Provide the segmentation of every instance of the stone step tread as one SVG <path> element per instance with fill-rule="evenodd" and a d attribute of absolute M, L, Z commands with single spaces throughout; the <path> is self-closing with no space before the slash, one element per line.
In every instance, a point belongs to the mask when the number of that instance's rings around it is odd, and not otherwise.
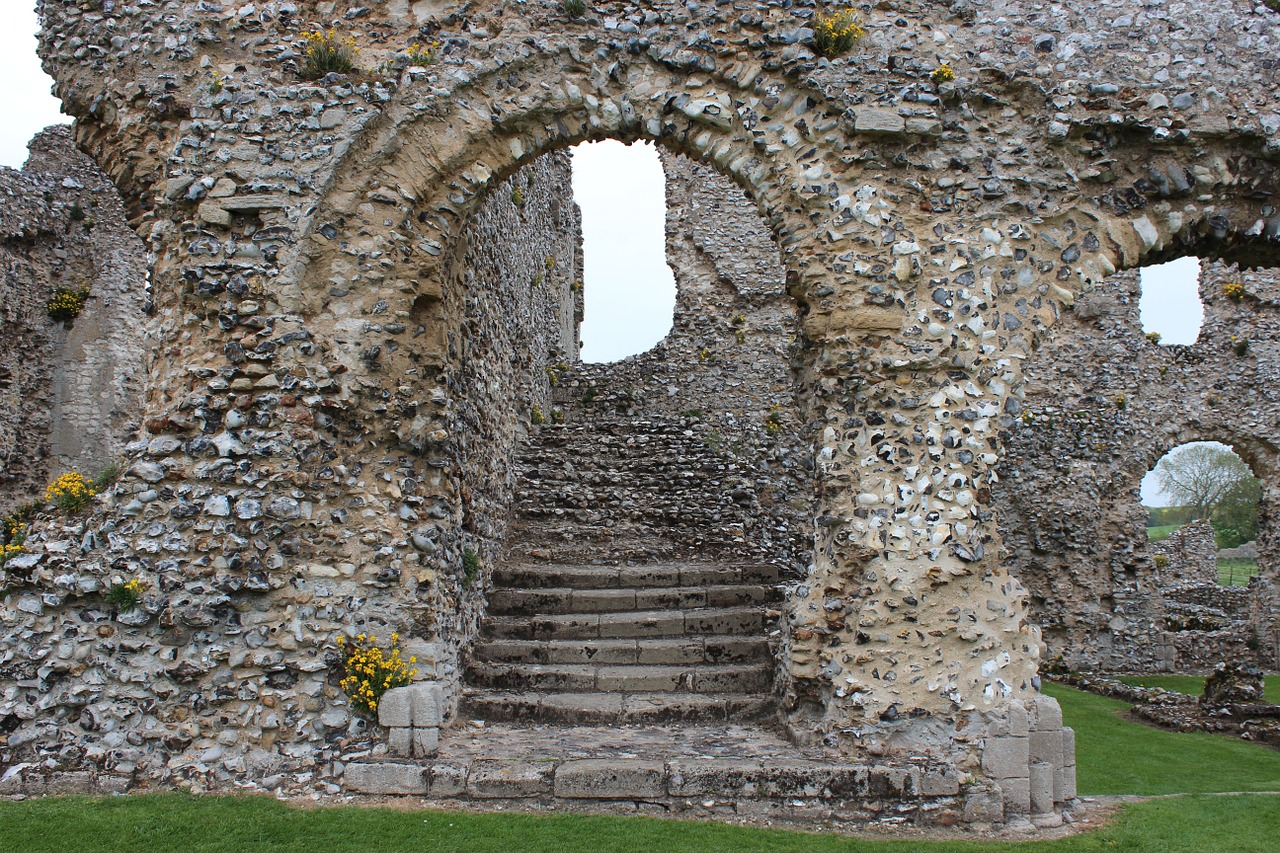
<path fill-rule="evenodd" d="M 558 752 L 546 756 L 537 752 L 523 757 L 498 759 L 466 755 L 419 759 L 360 759 L 346 763 L 343 784 L 348 792 L 382 795 L 428 795 L 432 797 L 486 800 L 551 797 L 566 806 L 576 800 L 695 801 L 708 796 L 733 800 L 795 800 L 825 803 L 865 800 L 903 804 L 959 795 L 963 776 L 956 768 L 937 762 L 890 762 L 876 763 L 748 756 L 708 758 L 693 751 L 650 757 L 619 757 L 569 758 Z"/>
<path fill-rule="evenodd" d="M 488 640 L 477 643 L 472 653 L 479 659 L 497 662 L 631 664 L 666 664 L 719 663 L 771 659 L 772 651 L 769 641 L 762 637 L 707 637 L 691 636 L 672 639 L 520 640 Z"/>
<path fill-rule="evenodd" d="M 466 667 L 467 682 L 472 686 L 502 689 L 529 689 L 542 691 L 623 693 L 646 692 L 682 692 L 712 694 L 767 692 L 773 688 L 773 661 L 743 664 L 653 665 L 537 664 L 491 662 L 473 659 Z"/>
<path fill-rule="evenodd" d="M 626 566 L 537 564 L 524 563 L 499 567 L 493 574 L 494 587 L 533 589 L 629 589 L 742 584 L 775 584 L 780 581 L 779 567 L 765 564 L 690 564 L 674 563 Z"/>
<path fill-rule="evenodd" d="M 706 635 L 737 635 L 762 633 L 769 621 L 766 611 L 758 607 L 737 607 L 733 608 L 700 608 L 673 612 L 668 610 L 562 614 L 538 614 L 530 616 L 488 616 L 483 620 L 482 634 L 487 638 L 557 639 L 647 637 L 667 637 L 685 634 Z"/>
<path fill-rule="evenodd" d="M 770 586 L 747 584 L 729 584 L 639 588 L 576 589 L 569 587 L 546 587 L 534 589 L 497 587 L 489 595 L 489 612 L 493 615 L 530 613 L 551 614 L 619 612 L 624 611 L 744 606 L 769 603 L 779 599 L 778 589 Z"/>
<path fill-rule="evenodd" d="M 774 713 L 778 704 L 773 696 L 760 694 L 710 694 L 687 692 L 557 692 L 497 690 L 469 687 L 464 689 L 459 710 L 460 716 L 478 719 L 505 721 L 536 721 L 559 724 L 645 724 L 685 721 L 720 721 L 743 722 L 762 719 Z"/>

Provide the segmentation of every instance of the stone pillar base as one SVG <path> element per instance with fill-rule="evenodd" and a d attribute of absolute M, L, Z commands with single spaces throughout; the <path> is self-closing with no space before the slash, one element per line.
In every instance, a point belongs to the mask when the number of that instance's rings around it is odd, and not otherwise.
<path fill-rule="evenodd" d="M 434 757 L 438 751 L 439 733 L 443 718 L 443 690 L 438 682 L 423 682 L 407 686 L 391 689 L 384 694 L 378 704 L 379 724 L 389 727 L 388 744 L 391 754 L 409 757 Z"/>
<path fill-rule="evenodd" d="M 1063 725 L 1061 711 L 1057 701 L 1045 695 L 1023 702 L 1010 704 L 1008 718 L 994 722 L 983 741 L 982 754 L 982 772 L 1000 787 L 1003 799 L 1005 821 L 1028 820 L 1040 827 L 1060 825 L 1062 807 L 1076 797 L 1075 739 L 1073 730 Z"/>

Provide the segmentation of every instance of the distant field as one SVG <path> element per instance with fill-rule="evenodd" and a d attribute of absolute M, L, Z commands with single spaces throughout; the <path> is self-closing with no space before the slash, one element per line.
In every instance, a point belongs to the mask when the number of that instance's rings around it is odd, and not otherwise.
<path fill-rule="evenodd" d="M 1157 526 L 1147 527 L 1148 538 L 1152 542 L 1160 542 L 1167 538 L 1173 531 L 1177 530 L 1180 525 L 1161 525 Z"/>
<path fill-rule="evenodd" d="M 1240 558 L 1218 558 L 1219 583 L 1224 586 L 1244 586 L 1257 571 L 1257 564 L 1255 560 Z"/>
<path fill-rule="evenodd" d="M 1147 675 L 1145 676 L 1128 676 L 1117 679 L 1125 683 L 1135 686 L 1167 689 L 1196 696 L 1202 695 L 1203 690 L 1204 676 L 1186 675 Z M 1280 704 L 1280 675 L 1274 674 L 1265 677 L 1265 701 Z"/>

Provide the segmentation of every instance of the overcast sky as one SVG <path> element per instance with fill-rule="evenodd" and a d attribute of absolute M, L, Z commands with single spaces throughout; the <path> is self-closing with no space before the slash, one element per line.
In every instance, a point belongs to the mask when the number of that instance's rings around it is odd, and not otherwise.
<path fill-rule="evenodd" d="M 60 112 L 59 102 L 50 94 L 52 82 L 43 72 L 36 54 L 37 19 L 34 10 L 34 0 L 0 0 L 0 82 L 0 114 L 5 118 L 0 124 L 0 165 L 20 168 L 27 158 L 26 144 L 35 133 L 49 125 L 69 121 Z"/>

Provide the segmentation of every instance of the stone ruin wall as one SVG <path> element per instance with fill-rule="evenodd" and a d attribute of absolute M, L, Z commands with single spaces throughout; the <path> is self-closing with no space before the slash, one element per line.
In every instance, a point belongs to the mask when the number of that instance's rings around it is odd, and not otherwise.
<path fill-rule="evenodd" d="M 483 611 L 487 570 L 498 562 L 504 549 L 515 479 L 513 455 L 529 429 L 531 411 L 552 409 L 550 371 L 557 364 L 577 356 L 582 294 L 581 217 L 572 197 L 570 157 L 563 152 L 542 157 L 493 188 L 464 231 L 437 312 L 427 307 L 421 319 L 423 334 L 445 334 L 448 359 L 444 367 L 451 410 L 437 421 L 412 431 L 427 438 L 426 459 L 425 471 L 407 454 L 403 461 L 413 478 L 432 477 L 452 465 L 460 488 L 452 500 L 418 496 L 412 510 L 412 542 L 446 569 L 425 585 L 434 585 L 429 617 L 443 620 L 429 628 L 439 639 L 439 650 L 453 655 L 473 637 Z M 479 576 L 467 577 L 462 565 L 465 549 L 475 550 L 481 569 Z M 458 531 L 442 521 L 460 521 Z M 424 373 L 441 367 L 423 363 Z M 433 434 L 442 422 L 445 435 Z"/>
<path fill-rule="evenodd" d="M 75 149 L 69 129 L 54 127 L 40 133 L 30 144 L 30 157 L 24 170 L 0 169 L 0 387 L 0 510 L 43 496 L 44 488 L 58 474 L 77 470 L 89 478 L 124 457 L 126 443 L 139 433 L 143 399 L 143 386 L 150 356 L 145 313 L 149 302 L 145 247 L 124 222 L 122 204 L 113 183 L 84 155 Z M 49 318 L 46 307 L 56 288 L 88 289 L 91 296 L 69 330 Z"/>
<path fill-rule="evenodd" d="M 1217 585 L 1218 578 L 1216 538 L 1212 525 L 1207 519 L 1200 519 L 1183 525 L 1171 533 L 1165 540 L 1150 544 L 1151 551 L 1156 567 L 1155 575 L 1157 588 L 1164 589 L 1189 585 Z"/>
<path fill-rule="evenodd" d="M 410 316 L 419 298 L 444 289 L 465 224 L 489 191 L 539 154 L 591 138 L 651 139 L 712 165 L 749 190 L 775 237 L 806 345 L 799 395 L 816 440 L 819 524 L 812 566 L 783 615 L 799 665 L 791 671 L 818 709 L 795 730 L 843 751 L 938 755 L 990 782 L 996 816 L 1029 810 L 1028 712 L 1038 708 L 1037 743 L 1069 743 L 1052 701 L 1037 694 L 1040 643 L 1022 584 L 1006 572 L 994 510 L 995 469 L 1022 412 L 1024 360 L 1070 304 L 1111 272 L 1187 251 L 1272 267 L 1280 262 L 1274 13 L 1230 0 L 1103 11 L 1064 5 L 897 3 L 868 11 L 869 34 L 852 57 L 826 61 L 808 47 L 813 6 L 603 4 L 583 22 L 567 22 L 557 6 L 375 2 L 347 12 L 328 2 L 82 4 L 43 0 L 42 53 L 76 127 L 76 137 L 121 187 L 129 218 L 152 250 L 156 332 L 165 366 L 151 371 L 143 428 L 125 477 L 85 517 L 41 519 L 29 552 L 4 566 L 6 760 L 110 781 L 336 790 L 344 759 L 362 749 L 331 677 L 334 631 L 397 628 L 424 645 L 449 621 L 455 553 L 424 551 L 399 513 L 408 455 L 425 503 L 446 507 L 437 544 L 463 542 L 465 476 L 457 452 L 434 455 L 428 443 L 461 407 L 445 374 L 405 381 L 423 363 L 449 364 L 448 336 L 392 333 L 374 311 Z M 334 20 L 362 44 L 370 76 L 300 81 L 301 32 Z M 138 616 L 112 620 L 98 593 L 114 577 L 143 576 L 151 592 Z M 422 34 L 442 43 L 436 66 L 409 68 L 408 39 Z M 931 80 L 940 57 L 955 65 L 956 82 Z M 234 407 L 252 412 L 237 428 L 222 419 Z"/>
<path fill-rule="evenodd" d="M 1028 387 L 1023 414 L 1008 434 L 997 499 L 1004 544 L 1014 571 L 1027 583 L 1050 652 L 1075 670 L 1202 672 L 1221 659 L 1249 660 L 1274 669 L 1277 661 L 1275 612 L 1269 609 L 1278 581 L 1274 513 L 1280 425 L 1280 281 L 1271 270 L 1243 270 L 1221 264 L 1205 264 L 1199 289 L 1205 313 L 1199 337 L 1193 345 L 1159 345 L 1144 336 L 1139 315 L 1140 280 L 1137 272 L 1114 275 L 1075 303 L 1027 364 Z M 1216 561 L 1203 542 L 1191 560 L 1169 559 L 1174 575 L 1156 565 L 1155 555 L 1177 545 L 1151 546 L 1146 537 L 1146 516 L 1138 492 L 1140 480 L 1165 453 L 1189 441 L 1214 440 L 1230 445 L 1264 482 L 1260 505 L 1259 574 L 1248 589 L 1252 613 L 1227 625 L 1182 618 L 1167 608 L 1162 597 L 1168 587 L 1194 581 L 1216 585 Z M 1214 593 L 1225 613 L 1240 613 L 1233 591 Z M 1246 295 L 1237 302 L 1223 294 L 1224 284 L 1243 282 Z"/>

